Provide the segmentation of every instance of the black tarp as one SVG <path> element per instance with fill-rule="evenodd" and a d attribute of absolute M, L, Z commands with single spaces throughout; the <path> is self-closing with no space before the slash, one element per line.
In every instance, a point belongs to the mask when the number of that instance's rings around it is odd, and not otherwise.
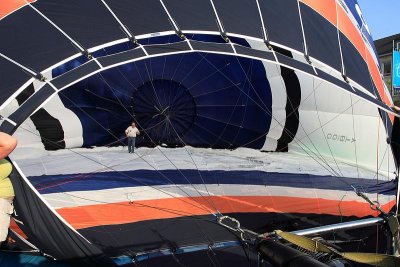
<path fill-rule="evenodd" d="M 392 150 L 398 166 L 399 166 L 400 162 L 400 121 L 399 117 L 395 117 L 392 129 L 390 142 L 391 144 Z"/>
<path fill-rule="evenodd" d="M 74 264 L 80 264 L 72 266 L 115 266 L 114 262 L 104 255 L 104 253 L 95 245 L 90 243 L 78 233 L 67 226 L 45 203 L 14 167 L 11 177 L 12 182 L 16 196 L 14 203 L 17 214 L 17 219 L 24 223 L 18 226 L 29 236 L 29 240 L 34 244 L 39 247 L 41 251 L 54 257 L 59 260 Z"/>

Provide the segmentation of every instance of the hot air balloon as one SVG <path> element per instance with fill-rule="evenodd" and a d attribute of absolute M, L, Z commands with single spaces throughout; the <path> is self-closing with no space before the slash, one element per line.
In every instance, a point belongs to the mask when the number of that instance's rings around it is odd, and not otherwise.
<path fill-rule="evenodd" d="M 399 153 L 396 115 L 390 108 L 392 100 L 380 74 L 377 56 L 370 33 L 356 0 L 185 0 L 68 0 L 4 0 L 0 7 L 0 87 L 1 131 L 13 134 L 20 143 L 10 158 L 15 166 L 11 177 L 15 192 L 16 223 L 10 228 L 38 251 L 57 260 L 75 265 L 113 266 L 117 265 L 162 266 L 253 266 L 259 262 L 258 235 L 278 230 L 298 231 L 350 222 L 353 230 L 331 238 L 348 247 L 356 245 L 360 252 L 384 253 L 392 247 L 375 225 L 396 221 Z M 134 154 L 127 154 L 125 130 L 134 120 L 141 131 Z M 324 262 L 330 253 L 326 250 L 314 257 Z"/>

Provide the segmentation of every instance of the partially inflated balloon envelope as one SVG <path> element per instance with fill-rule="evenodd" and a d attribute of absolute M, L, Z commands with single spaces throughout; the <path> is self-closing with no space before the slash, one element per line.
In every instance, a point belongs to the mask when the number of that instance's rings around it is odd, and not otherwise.
<path fill-rule="evenodd" d="M 379 203 L 386 212 L 396 206 L 396 171 L 398 150 L 392 130 L 396 128 L 395 118 L 388 107 L 392 100 L 379 72 L 377 54 L 360 8 L 355 0 L 87 0 L 43 0 L 31 1 L 4 0 L 0 6 L 0 98 L 1 130 L 17 136 L 19 146 L 11 156 L 15 169 L 12 179 L 16 194 L 17 223 L 30 242 L 43 252 L 57 259 L 94 265 L 121 264 L 132 261 L 149 266 L 171 265 L 206 266 L 246 266 L 257 261 L 255 254 L 243 247 L 235 233 L 218 223 L 218 218 L 228 215 L 240 221 L 242 226 L 260 233 L 279 229 L 296 230 L 378 215 L 356 191 Z M 134 120 L 140 132 L 134 153 L 128 154 L 125 130 Z"/>

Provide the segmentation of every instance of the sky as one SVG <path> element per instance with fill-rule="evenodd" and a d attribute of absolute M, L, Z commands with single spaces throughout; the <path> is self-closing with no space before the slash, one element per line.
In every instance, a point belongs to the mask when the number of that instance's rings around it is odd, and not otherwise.
<path fill-rule="evenodd" d="M 380 39 L 385 37 L 400 33 L 400 0 L 357 0 L 360 6 L 364 17 L 371 32 L 372 36 L 374 40 Z"/>

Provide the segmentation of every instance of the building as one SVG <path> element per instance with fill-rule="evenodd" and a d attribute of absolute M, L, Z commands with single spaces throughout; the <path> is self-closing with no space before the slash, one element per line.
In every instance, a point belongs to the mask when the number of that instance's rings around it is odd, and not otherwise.
<path fill-rule="evenodd" d="M 392 56 L 393 46 L 398 49 L 400 49 L 400 33 L 395 35 L 391 36 L 380 39 L 374 41 L 376 47 L 380 62 L 381 71 L 384 78 L 386 84 L 389 90 L 392 90 L 392 60 L 393 62 Z M 391 92 L 397 105 L 400 103 L 400 92 Z"/>

